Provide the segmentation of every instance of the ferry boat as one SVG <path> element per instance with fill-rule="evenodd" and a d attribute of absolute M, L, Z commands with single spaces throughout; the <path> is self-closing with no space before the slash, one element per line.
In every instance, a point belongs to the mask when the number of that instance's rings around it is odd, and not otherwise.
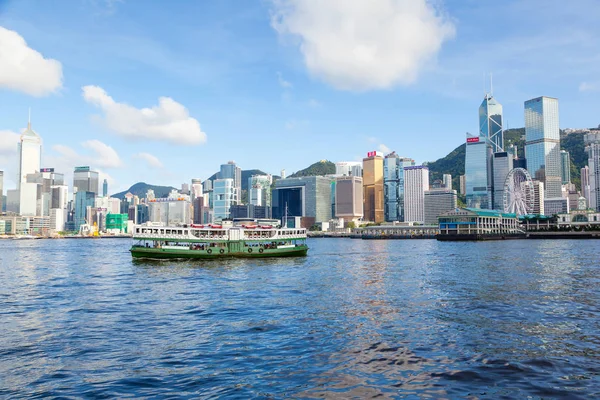
<path fill-rule="evenodd" d="M 306 256 L 308 251 L 306 243 L 307 232 L 304 228 L 296 229 L 275 227 L 268 225 L 247 225 L 235 226 L 225 223 L 221 225 L 212 224 L 206 225 L 159 226 L 150 224 L 134 226 L 133 238 L 135 242 L 130 251 L 134 258 L 163 259 L 212 259 L 232 257 L 258 258 L 269 257 L 285 257 Z"/>

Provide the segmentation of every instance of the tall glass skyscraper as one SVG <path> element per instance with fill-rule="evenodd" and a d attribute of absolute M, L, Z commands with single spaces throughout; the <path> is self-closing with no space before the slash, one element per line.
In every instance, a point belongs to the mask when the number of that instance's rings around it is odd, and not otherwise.
<path fill-rule="evenodd" d="M 91 171 L 90 166 L 84 166 L 80 167 L 75 167 L 73 177 L 73 182 L 74 191 L 76 188 L 76 192 L 82 191 L 83 192 L 91 192 L 97 195 L 99 187 L 99 173 L 95 171 Z"/>
<path fill-rule="evenodd" d="M 235 190 L 234 199 L 234 205 L 241 204 L 241 190 L 242 186 L 241 175 L 241 168 L 237 166 L 234 161 L 230 161 L 226 164 L 222 164 L 220 167 L 220 171 L 218 175 L 219 179 L 233 179 L 233 186 Z"/>
<path fill-rule="evenodd" d="M 384 215 L 385 221 L 404 221 L 404 167 L 415 166 L 414 160 L 400 157 L 394 152 L 385 156 L 384 163 Z"/>
<path fill-rule="evenodd" d="M 561 197 L 561 167 L 558 99 L 547 97 L 539 97 L 525 102 L 525 118 L 526 140 L 525 150 L 528 169 L 533 178 L 544 183 L 545 191 L 545 198 L 556 198 Z"/>
<path fill-rule="evenodd" d="M 600 131 L 592 131 L 584 136 L 584 140 L 586 147 L 586 151 L 588 155 L 589 178 L 589 208 L 600 211 Z M 584 183 L 583 176 L 582 178 L 582 187 Z"/>
<path fill-rule="evenodd" d="M 567 184 L 571 182 L 570 167 L 570 153 L 564 150 L 560 150 L 561 162 L 561 175 L 562 185 Z"/>
<path fill-rule="evenodd" d="M 467 207 L 485 209 L 490 209 L 493 207 L 492 198 L 492 184 L 493 180 L 492 171 L 492 145 L 486 136 L 472 137 L 468 135 L 466 144 L 465 167 L 465 175 L 466 199 Z"/>
<path fill-rule="evenodd" d="M 225 219 L 230 217 L 230 207 L 237 204 L 234 183 L 233 179 L 227 178 L 229 179 L 218 179 L 213 182 L 213 192 L 212 194 L 213 198 L 214 220 Z"/>
<path fill-rule="evenodd" d="M 504 151 L 503 124 L 502 114 L 503 112 L 502 105 L 496 101 L 494 97 L 490 94 L 486 94 L 485 98 L 479 108 L 479 124 L 480 136 L 487 137 L 492 148 L 493 153 Z"/>

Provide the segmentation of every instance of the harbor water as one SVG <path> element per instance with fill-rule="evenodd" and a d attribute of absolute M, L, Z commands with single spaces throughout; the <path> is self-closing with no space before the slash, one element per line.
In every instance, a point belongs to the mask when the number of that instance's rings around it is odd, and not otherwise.
<path fill-rule="evenodd" d="M 133 261 L 128 251 L 130 239 L 65 240 L 0 240 L 0 398 L 48 397 L 93 398 L 121 397 L 264 398 L 600 398 L 600 240 L 520 240 L 489 242 L 438 242 L 434 240 L 367 241 L 347 239 L 309 239 L 309 257 L 282 259 L 165 262 Z"/>

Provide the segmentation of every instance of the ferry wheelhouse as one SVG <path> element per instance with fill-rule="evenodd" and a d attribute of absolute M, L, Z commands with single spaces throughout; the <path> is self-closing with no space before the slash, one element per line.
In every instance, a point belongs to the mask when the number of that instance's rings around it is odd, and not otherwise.
<path fill-rule="evenodd" d="M 306 241 L 306 229 L 281 228 L 267 225 L 249 225 L 233 226 L 228 220 L 222 225 L 211 224 L 205 225 L 160 226 L 150 224 L 134 226 L 133 238 L 135 242 L 130 251 L 134 258 L 166 259 L 173 258 L 210 259 L 225 257 L 244 257 L 251 258 L 274 257 L 307 256 L 308 247 Z"/>

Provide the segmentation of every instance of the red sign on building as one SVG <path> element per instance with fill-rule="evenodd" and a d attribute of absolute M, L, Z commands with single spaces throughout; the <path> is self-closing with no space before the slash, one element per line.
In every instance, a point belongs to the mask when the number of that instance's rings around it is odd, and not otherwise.
<path fill-rule="evenodd" d="M 367 157 L 374 157 L 378 154 L 377 153 L 376 151 L 372 151 L 367 153 Z"/>
<path fill-rule="evenodd" d="M 467 138 L 467 143 L 474 143 L 479 142 L 479 137 L 469 137 L 471 138 Z"/>

